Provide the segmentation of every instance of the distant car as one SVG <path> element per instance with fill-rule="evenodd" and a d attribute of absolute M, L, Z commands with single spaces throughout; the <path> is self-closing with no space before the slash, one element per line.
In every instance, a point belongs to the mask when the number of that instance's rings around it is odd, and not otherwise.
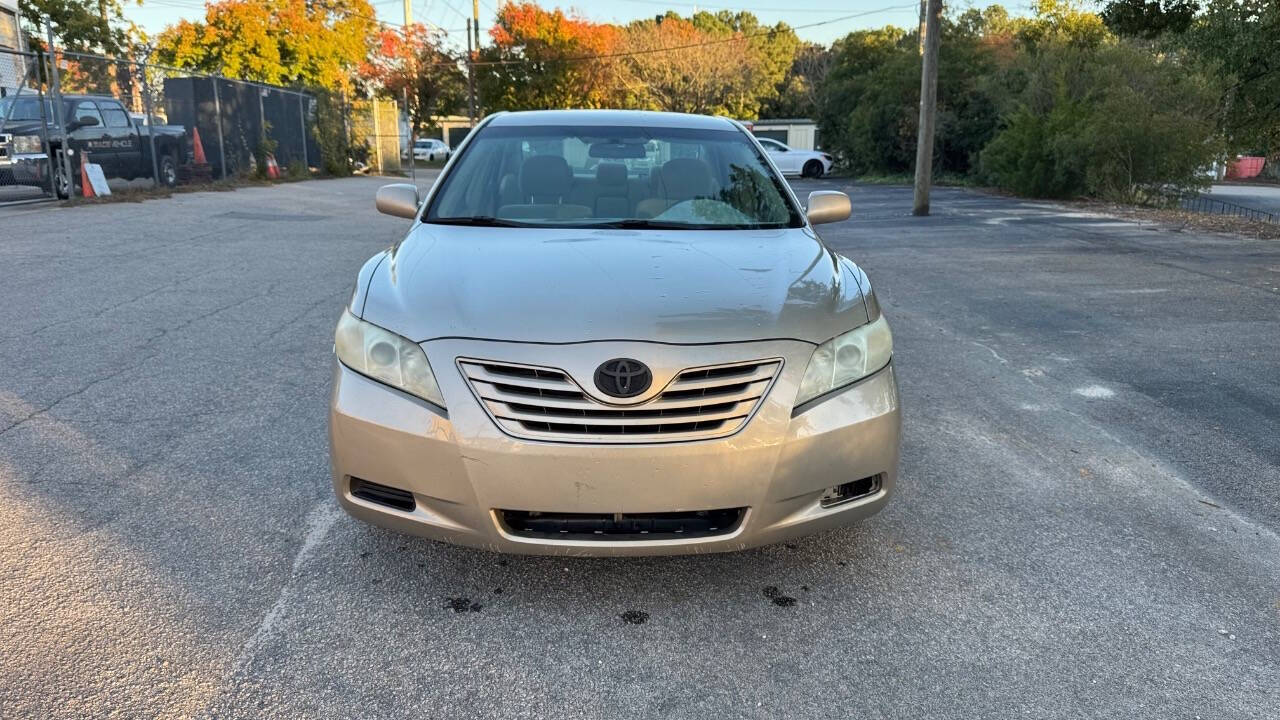
<path fill-rule="evenodd" d="M 413 151 L 414 159 L 431 162 L 447 160 L 451 153 L 451 149 L 443 141 L 436 139 L 421 139 L 415 142 Z"/>
<path fill-rule="evenodd" d="M 770 138 L 756 137 L 765 149 L 773 162 L 784 175 L 800 175 L 806 177 L 818 178 L 830 172 L 835 159 L 829 154 L 817 151 L 810 151 L 792 148 L 781 142 Z"/>

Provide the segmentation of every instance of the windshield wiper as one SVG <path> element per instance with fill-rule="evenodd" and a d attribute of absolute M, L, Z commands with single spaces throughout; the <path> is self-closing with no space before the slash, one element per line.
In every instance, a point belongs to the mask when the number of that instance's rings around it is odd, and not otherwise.
<path fill-rule="evenodd" d="M 783 226 L 778 224 L 750 223 L 746 224 L 702 223 L 694 223 L 679 221 L 667 221 L 651 219 L 624 219 L 622 220 L 590 224 L 582 227 L 593 229 L 639 229 L 712 230 L 747 230 L 764 229 Z"/>
<path fill-rule="evenodd" d="M 636 219 L 632 218 L 598 223 L 590 223 L 583 227 L 593 229 L 705 229 L 712 226 L 703 225 L 677 221 L 665 221 L 649 219 Z"/>
<path fill-rule="evenodd" d="M 488 216 L 473 216 L 471 217 L 461 217 L 429 218 L 423 222 L 429 224 L 487 227 L 532 227 L 530 224 Z"/>

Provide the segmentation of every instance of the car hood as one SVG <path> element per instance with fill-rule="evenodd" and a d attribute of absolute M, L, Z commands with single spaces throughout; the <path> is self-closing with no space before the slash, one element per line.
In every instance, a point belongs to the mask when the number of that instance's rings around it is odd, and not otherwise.
<path fill-rule="evenodd" d="M 852 263 L 830 252 L 808 229 L 733 231 L 541 229 L 481 228 L 417 224 L 403 242 L 373 260 L 361 275 L 369 284 L 353 298 L 353 310 L 367 320 L 418 342 L 447 337 L 530 342 L 564 343 L 609 340 L 634 340 L 679 343 L 728 342 L 788 338 L 818 343 L 868 321 L 861 285 L 865 277 Z"/>
<path fill-rule="evenodd" d="M 0 130 L 0 134 L 16 136 L 37 135 L 41 134 L 42 123 L 38 121 L 31 121 L 24 120 L 20 121 L 12 121 L 6 122 Z M 57 129 L 57 125 L 51 125 L 51 129 Z"/>

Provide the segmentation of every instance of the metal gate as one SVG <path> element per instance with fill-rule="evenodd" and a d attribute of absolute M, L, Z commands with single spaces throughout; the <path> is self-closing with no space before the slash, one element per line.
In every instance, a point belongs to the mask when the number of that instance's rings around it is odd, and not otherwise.
<path fill-rule="evenodd" d="M 34 53 L 0 48 L 0 205 L 50 198 L 53 194 L 53 169 L 50 162 L 49 143 L 51 133 L 56 133 L 54 107 L 45 88 L 42 57 Z"/>

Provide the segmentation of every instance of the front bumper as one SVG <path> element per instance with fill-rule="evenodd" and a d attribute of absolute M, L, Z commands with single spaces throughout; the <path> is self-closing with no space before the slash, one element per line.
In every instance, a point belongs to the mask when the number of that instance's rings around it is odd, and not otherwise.
<path fill-rule="evenodd" d="M 0 184 L 11 184 L 41 186 L 47 184 L 49 175 L 48 156 L 43 153 L 35 154 L 20 153 L 12 155 L 0 157 Z"/>
<path fill-rule="evenodd" d="M 795 340 L 689 347 L 623 342 L 551 346 L 448 340 L 424 344 L 449 409 L 446 413 L 337 364 L 331 401 L 330 438 L 333 488 L 342 507 L 358 519 L 406 533 L 502 552 L 579 555 L 644 555 L 729 551 L 767 544 L 845 524 L 878 513 L 894 490 L 899 460 L 900 410 L 892 365 L 792 416 L 792 403 L 813 347 Z M 584 444 L 522 440 L 504 434 L 475 399 L 452 360 L 458 357 L 478 357 L 556 367 L 592 367 L 610 357 L 660 358 L 689 367 L 781 356 L 785 364 L 759 410 L 737 434 L 712 440 L 624 445 Z M 502 522 L 501 510 L 553 513 L 653 513 L 727 509 L 746 508 L 744 517 L 731 531 L 708 537 L 619 540 L 521 535 Z M 352 477 L 411 492 L 415 507 L 407 512 L 353 496 Z M 830 508 L 820 501 L 827 488 L 871 476 L 880 476 L 877 491 Z"/>

